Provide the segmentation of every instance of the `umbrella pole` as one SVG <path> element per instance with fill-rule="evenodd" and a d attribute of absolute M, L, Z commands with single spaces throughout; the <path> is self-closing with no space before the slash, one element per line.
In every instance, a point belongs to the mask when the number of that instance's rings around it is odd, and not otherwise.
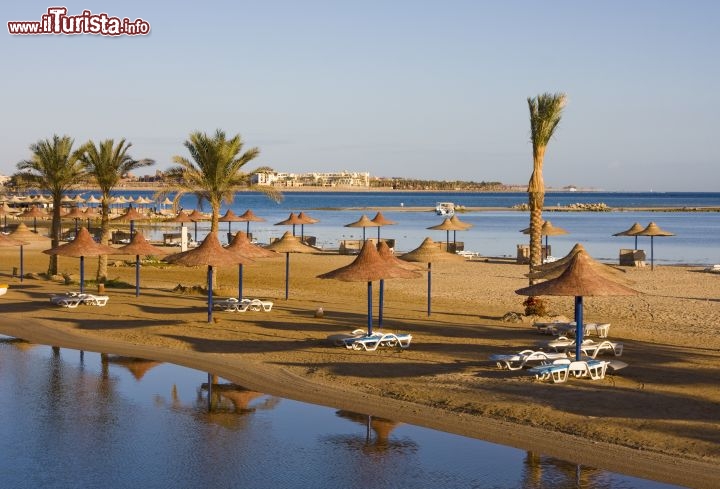
<path fill-rule="evenodd" d="M 380 279 L 379 292 L 379 308 L 378 306 L 379 313 L 378 322 L 378 326 L 382 326 L 383 321 L 384 291 L 384 279 Z"/>
<path fill-rule="evenodd" d="M 380 241 L 380 226 L 378 226 L 378 244 Z"/>
<path fill-rule="evenodd" d="M 248 237 L 250 236 L 249 231 L 249 222 L 251 221 L 247 221 L 246 229 L 246 233 L 248 236 Z"/>
<path fill-rule="evenodd" d="M 368 306 L 367 335 L 370 336 L 372 335 L 372 282 L 368 280 L 367 284 Z"/>
<path fill-rule="evenodd" d="M 636 234 L 635 237 L 635 248 L 633 249 L 637 250 L 638 249 L 638 245 L 637 242 L 638 238 Z"/>
<path fill-rule="evenodd" d="M 238 275 L 238 300 L 242 302 L 243 296 L 243 264 L 239 264 Z"/>
<path fill-rule="evenodd" d="M 651 236 L 651 271 L 654 270 L 654 246 L 653 236 Z"/>
<path fill-rule="evenodd" d="M 34 219 L 34 232 L 37 233 L 37 219 L 36 217 L 32 218 Z"/>
<path fill-rule="evenodd" d="M 130 220 L 130 238 L 132 238 L 134 233 L 134 220 Z"/>
<path fill-rule="evenodd" d="M 139 297 L 140 293 L 140 262 L 139 255 L 136 255 L 135 272 L 136 284 L 136 297 Z"/>
<path fill-rule="evenodd" d="M 21 284 L 23 282 L 24 270 L 23 271 L 24 261 L 23 257 L 24 255 L 23 250 L 23 246 L 21 243 L 20 248 L 20 280 Z"/>
<path fill-rule="evenodd" d="M 84 256 L 80 256 L 80 293 L 83 293 L 84 285 Z"/>
<path fill-rule="evenodd" d="M 197 241 L 197 221 L 195 221 L 194 224 L 194 239 L 196 243 Z"/>
<path fill-rule="evenodd" d="M 285 294 L 285 299 L 288 300 L 289 294 L 289 258 L 290 252 L 286 253 L 286 273 Z"/>
<path fill-rule="evenodd" d="M 583 341 L 584 336 L 583 327 L 583 296 L 575 296 L 575 312 L 576 332 L 575 336 L 576 350 L 576 360 L 580 361 L 582 352 L 581 349 Z"/>
<path fill-rule="evenodd" d="M 210 265 L 208 265 L 207 277 L 208 289 L 208 323 L 212 322 L 213 301 L 212 290 L 213 286 L 212 281 L 212 273 L 213 267 Z"/>
<path fill-rule="evenodd" d="M 431 262 L 428 262 L 428 288 L 427 309 L 427 315 L 430 316 L 431 314 Z"/>
<path fill-rule="evenodd" d="M 362 228 L 363 232 L 363 242 L 366 241 L 366 232 L 365 227 Z"/>

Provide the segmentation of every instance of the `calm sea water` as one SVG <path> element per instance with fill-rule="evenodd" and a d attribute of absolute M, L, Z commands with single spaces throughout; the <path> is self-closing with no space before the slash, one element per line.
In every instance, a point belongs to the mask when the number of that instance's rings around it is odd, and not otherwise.
<path fill-rule="evenodd" d="M 720 212 L 647 212 L 639 209 L 650 207 L 671 208 L 720 206 L 720 193 L 671 193 L 551 192 L 546 195 L 546 205 L 550 206 L 577 203 L 605 203 L 611 207 L 625 209 L 619 212 L 545 212 L 543 216 L 557 226 L 568 230 L 568 235 L 549 237 L 552 254 L 558 257 L 565 255 L 575 243 L 582 243 L 594 258 L 610 262 L 617 261 L 620 248 L 635 248 L 635 239 L 628 237 L 612 237 L 614 233 L 628 229 L 635 221 L 645 226 L 652 221 L 677 236 L 653 238 L 652 248 L 655 264 L 691 264 L 708 265 L 720 263 Z M 362 229 L 344 227 L 366 213 L 371 219 L 378 208 L 403 206 L 434 208 L 436 201 L 450 201 L 470 207 L 508 207 L 528 201 L 526 193 L 365 192 L 287 192 L 284 201 L 276 204 L 259 193 L 239 192 L 231 205 L 223 206 L 222 213 L 231 208 L 237 215 L 249 209 L 267 221 L 250 224 L 250 230 L 259 242 L 267 243 L 291 228 L 274 224 L 288 217 L 289 213 L 303 211 L 321 221 L 316 224 L 297 228 L 295 232 L 316 236 L 319 245 L 326 248 L 337 248 L 341 239 L 359 239 L 363 237 Z M 432 212 L 388 212 L 384 215 L 398 224 L 381 228 L 381 236 L 396 239 L 396 251 L 410 251 L 419 245 L 426 236 L 438 241 L 455 239 L 464 242 L 465 249 L 487 256 L 516 256 L 518 244 L 527 244 L 528 237 L 518 232 L 529 225 L 529 213 L 514 211 L 486 211 L 461 213 L 461 219 L 473 225 L 472 229 L 454 234 L 426 229 L 442 222 L 443 218 Z M 222 223 L 221 232 L 246 230 L 246 223 Z M 651 252 L 650 237 L 638 237 L 638 248 L 644 249 L 649 261 Z M 198 205 L 195 196 L 185 195 L 180 204 L 185 209 L 195 209 Z M 197 225 L 199 241 L 207 234 L 210 224 L 201 222 Z M 153 197 L 151 193 L 121 191 L 117 195 Z M 151 229 L 151 238 L 160 240 L 163 229 Z M 377 228 L 366 228 L 366 237 L 377 236 Z M 195 227 L 191 224 L 188 229 L 194 234 Z M 344 210 L 348 208 L 368 208 Z"/>
<path fill-rule="evenodd" d="M 207 374 L 167 364 L 136 362 L 110 355 L 104 362 L 99 355 L 63 349 L 58 351 L 0 336 L 0 486 L 14 489 L 100 487 L 125 488 L 181 488 L 215 487 L 346 489 L 400 488 L 660 488 L 673 486 L 630 477 L 464 437 L 442 433 L 365 415 L 309 405 L 245 390 L 227 383 L 213 389 L 214 410 L 208 411 Z"/>

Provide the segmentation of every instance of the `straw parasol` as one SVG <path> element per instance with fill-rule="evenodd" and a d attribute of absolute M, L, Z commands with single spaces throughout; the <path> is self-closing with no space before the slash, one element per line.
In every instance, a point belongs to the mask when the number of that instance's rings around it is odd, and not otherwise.
<path fill-rule="evenodd" d="M 382 258 L 373 243 L 366 240 L 359 254 L 350 264 L 329 272 L 319 275 L 318 278 L 325 279 L 334 279 L 344 281 L 363 281 L 367 282 L 368 300 L 368 317 L 367 322 L 368 328 L 367 332 L 368 336 L 372 334 L 372 281 L 389 278 L 414 278 L 418 276 L 418 272 L 411 271 L 394 264 Z"/>
<path fill-rule="evenodd" d="M 374 217 L 371 220 L 378 229 L 378 242 L 380 239 L 380 228 L 383 226 L 398 224 L 396 222 L 388 219 L 383 215 L 381 211 L 378 211 Z"/>
<path fill-rule="evenodd" d="M 461 221 L 457 214 L 453 214 L 450 218 L 451 223 L 464 229 L 465 230 L 472 228 L 473 226 L 472 224 Z"/>
<path fill-rule="evenodd" d="M 288 217 L 288 218 L 282 221 L 276 223 L 273 225 L 292 225 L 292 234 L 294 237 L 295 233 L 295 226 L 299 224 L 302 224 L 301 220 L 292 212 L 291 212 Z"/>
<path fill-rule="evenodd" d="M 79 225 L 79 220 L 84 219 L 85 215 L 77 206 L 73 206 L 67 213 L 61 215 L 61 219 L 71 219 L 71 218 L 75 220 L 75 233 L 77 236 Z"/>
<path fill-rule="evenodd" d="M 7 205 L 7 202 L 3 202 L 2 206 L 0 206 L 0 217 L 4 217 L 4 228 L 6 232 L 7 230 L 7 216 L 18 212 L 15 209 L 11 208 Z"/>
<path fill-rule="evenodd" d="M 286 273 L 285 288 L 285 299 L 287 300 L 289 296 L 289 259 L 290 253 L 314 253 L 316 250 L 310 246 L 304 244 L 288 231 L 279 239 L 267 246 L 266 249 L 280 253 L 286 253 L 286 265 L 285 269 Z"/>
<path fill-rule="evenodd" d="M 224 215 L 217 220 L 220 222 L 228 222 L 228 234 L 232 233 L 231 232 L 231 222 L 243 222 L 244 220 L 233 212 L 232 209 L 228 209 Z"/>
<path fill-rule="evenodd" d="M 527 287 L 516 290 L 516 294 L 531 296 L 547 295 L 554 296 L 575 296 L 576 346 L 576 359 L 580 361 L 583 333 L 583 297 L 590 296 L 612 296 L 635 295 L 640 292 L 612 280 L 598 271 L 591 258 L 585 251 L 579 251 L 574 255 L 561 275 L 554 279 Z"/>
<path fill-rule="evenodd" d="M 9 236 L 14 239 L 23 241 L 34 242 L 45 242 L 50 241 L 50 238 L 34 232 L 29 229 L 25 223 L 20 222 L 16 228 Z"/>
<path fill-rule="evenodd" d="M 569 234 L 568 231 L 562 228 L 554 226 L 552 224 L 549 220 L 545 220 L 541 228 L 541 236 L 545 236 L 545 245 L 546 251 L 548 248 L 548 236 L 552 236 Z M 529 227 L 520 231 L 525 234 L 530 234 L 530 228 Z"/>
<path fill-rule="evenodd" d="M 363 214 L 360 219 L 354 222 L 344 225 L 344 227 L 362 228 L 363 232 L 363 241 L 367 240 L 366 239 L 365 230 L 368 227 L 374 227 L 378 225 L 371 220 L 364 214 Z"/>
<path fill-rule="evenodd" d="M 459 230 L 463 231 L 468 229 L 463 223 L 457 224 L 449 218 L 445 218 L 441 224 L 429 227 L 426 229 L 435 230 L 446 230 L 446 249 L 449 253 L 449 232 L 451 231 L 455 232 Z M 456 242 L 454 238 L 455 248 L 456 246 Z"/>
<path fill-rule="evenodd" d="M 124 254 L 135 255 L 136 279 L 136 297 L 140 296 L 140 255 L 146 256 L 151 255 L 156 255 L 163 256 L 167 254 L 165 250 L 152 245 L 145 238 L 141 232 L 136 232 L 130 243 L 117 249 L 116 254 L 120 255 Z"/>
<path fill-rule="evenodd" d="M 253 259 L 260 258 L 269 258 L 278 256 L 277 252 L 266 249 L 255 245 L 251 243 L 246 233 L 240 231 L 237 232 L 232 241 L 226 248 L 228 250 L 238 254 L 242 257 Z M 238 299 L 243 300 L 243 263 L 239 263 L 238 268 Z"/>
<path fill-rule="evenodd" d="M 194 239 L 197 243 L 198 240 L 197 231 L 197 223 L 201 221 L 206 221 L 210 219 L 207 216 L 195 208 L 188 216 L 194 224 Z"/>
<path fill-rule="evenodd" d="M 638 250 L 637 249 L 637 237 L 639 232 L 643 231 L 643 227 L 636 221 L 629 229 L 613 234 L 613 236 L 635 236 L 635 244 L 634 249 Z"/>
<path fill-rule="evenodd" d="M 247 223 L 246 229 L 246 233 L 250 236 L 249 228 L 250 222 L 265 222 L 266 220 L 254 214 L 252 210 L 249 209 L 239 216 L 241 219 Z"/>
<path fill-rule="evenodd" d="M 93 204 L 98 204 L 102 201 L 98 199 L 93 195 L 91 194 L 89 198 L 86 201 L 86 203 Z"/>
<path fill-rule="evenodd" d="M 314 224 L 320 221 L 319 219 L 313 218 L 301 211 L 297 216 L 297 218 L 301 225 L 301 241 L 305 242 L 304 241 L 304 224 Z"/>
<path fill-rule="evenodd" d="M 78 204 L 84 203 L 87 201 L 79 194 L 73 198 L 73 201 Z"/>
<path fill-rule="evenodd" d="M 534 271 L 526 274 L 527 277 L 534 279 L 543 279 L 548 280 L 556 278 L 565 270 L 575 254 L 582 252 L 586 253 L 585 247 L 577 242 L 567 255 L 553 262 L 546 263 L 538 266 Z M 617 280 L 629 286 L 630 282 L 626 276 L 626 272 L 606 264 L 602 263 L 590 258 L 590 263 L 597 272 L 612 280 Z"/>
<path fill-rule="evenodd" d="M 133 236 L 134 232 L 134 222 L 139 221 L 150 220 L 149 217 L 139 212 L 131 205 L 126 210 L 124 213 L 114 218 L 113 221 L 122 222 L 130 222 L 130 235 Z"/>
<path fill-rule="evenodd" d="M 394 265 L 418 273 L 419 271 L 419 267 L 412 263 L 401 260 L 394 255 L 386 241 L 379 241 L 376 247 L 381 258 Z M 382 326 L 383 319 L 384 297 L 384 279 L 380 279 L 379 294 L 378 323 Z"/>
<path fill-rule="evenodd" d="M 227 250 L 221 245 L 216 232 L 210 232 L 198 247 L 190 250 L 170 255 L 165 257 L 164 261 L 175 264 L 180 264 L 186 266 L 199 266 L 206 265 L 208 268 L 207 274 L 208 294 L 208 322 L 212 322 L 213 301 L 212 294 L 213 280 L 212 282 L 213 267 L 226 266 L 232 266 L 242 262 L 248 264 L 252 262 L 250 259 L 242 258 L 237 254 Z"/>
<path fill-rule="evenodd" d="M 646 228 L 641 231 L 637 233 L 637 236 L 650 236 L 651 240 L 651 270 L 654 270 L 654 250 L 653 241 L 654 237 L 670 236 L 674 236 L 675 234 L 671 232 L 661 229 L 658 225 L 651 221 Z"/>
<path fill-rule="evenodd" d="M 37 217 L 43 218 L 47 218 L 48 214 L 44 211 L 40 210 L 37 206 L 32 206 L 25 211 L 18 215 L 18 218 L 25 219 L 32 218 L 34 225 L 34 232 L 37 232 Z"/>
<path fill-rule="evenodd" d="M 23 277 L 24 273 L 23 266 L 23 246 L 29 243 L 28 242 L 11 237 L 0 233 L 0 247 L 5 247 L 20 246 L 20 281 L 23 282 Z"/>
<path fill-rule="evenodd" d="M 426 237 L 419 247 L 399 257 L 406 261 L 427 263 L 428 280 L 427 313 L 429 317 L 431 314 L 431 289 L 432 279 L 431 281 L 432 271 L 431 267 L 433 261 L 464 261 L 464 259 L 458 255 L 445 252 L 441 250 L 439 246 L 428 237 Z"/>
<path fill-rule="evenodd" d="M 76 257 L 80 257 L 80 291 L 82 294 L 84 287 L 84 258 L 115 254 L 116 249 L 109 246 L 96 243 L 86 228 L 82 227 L 79 231 L 74 240 L 51 249 L 45 250 L 42 252 L 50 255 L 54 255 Z"/>

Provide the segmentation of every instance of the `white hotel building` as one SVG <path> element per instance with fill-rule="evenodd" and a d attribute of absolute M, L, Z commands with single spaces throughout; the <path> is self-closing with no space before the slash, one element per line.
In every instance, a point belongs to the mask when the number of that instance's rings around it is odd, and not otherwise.
<path fill-rule="evenodd" d="M 369 172 L 350 172 L 344 171 L 340 172 L 321 173 L 317 172 L 297 174 L 296 173 L 274 172 L 266 172 L 256 173 L 251 176 L 251 182 L 255 185 L 264 185 L 278 187 L 355 187 L 369 188 L 370 184 L 370 176 Z"/>

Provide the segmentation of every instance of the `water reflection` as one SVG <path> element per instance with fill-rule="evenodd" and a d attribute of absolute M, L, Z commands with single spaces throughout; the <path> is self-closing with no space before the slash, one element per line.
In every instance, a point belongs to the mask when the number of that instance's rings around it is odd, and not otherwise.
<path fill-rule="evenodd" d="M 14 339 L 0 339 L 0 419 L 13 421 L 0 423 L 0 486 L 17 488 L 56 487 L 267 487 L 332 489 L 504 487 L 572 487 L 597 488 L 658 487 L 663 485 L 635 479 L 473 439 L 455 436 L 354 412 L 332 410 L 266 395 L 219 379 L 200 372 L 161 363 L 117 356 L 88 353 L 79 361 L 77 351 L 34 346 Z"/>

